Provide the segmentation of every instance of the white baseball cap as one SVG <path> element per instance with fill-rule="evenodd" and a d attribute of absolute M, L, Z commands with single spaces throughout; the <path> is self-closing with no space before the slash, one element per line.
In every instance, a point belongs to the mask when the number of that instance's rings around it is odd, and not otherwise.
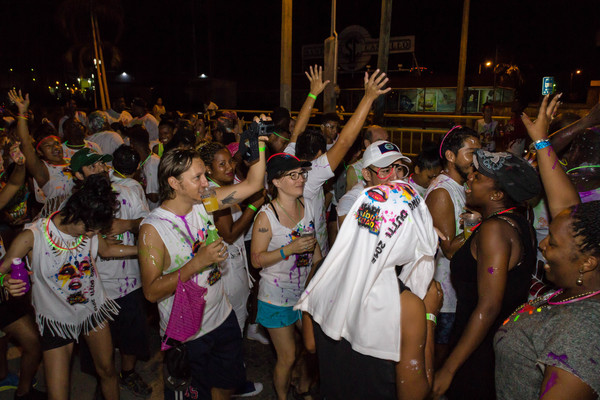
<path fill-rule="evenodd" d="M 365 167 L 372 166 L 379 168 L 383 168 L 388 166 L 398 159 L 411 163 L 410 159 L 402 154 L 398 146 L 392 142 L 380 140 L 369 145 L 363 154 L 363 164 Z"/>

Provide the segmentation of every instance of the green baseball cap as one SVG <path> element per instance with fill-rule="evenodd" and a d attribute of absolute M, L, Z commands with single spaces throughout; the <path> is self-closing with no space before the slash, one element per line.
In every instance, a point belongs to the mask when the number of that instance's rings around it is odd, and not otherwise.
<path fill-rule="evenodd" d="M 70 168 L 73 173 L 80 172 L 83 166 L 89 166 L 94 164 L 99 161 L 105 162 L 109 162 L 113 160 L 113 156 L 109 154 L 100 154 L 93 152 L 88 148 L 83 148 L 75 153 L 72 157 L 70 164 Z"/>

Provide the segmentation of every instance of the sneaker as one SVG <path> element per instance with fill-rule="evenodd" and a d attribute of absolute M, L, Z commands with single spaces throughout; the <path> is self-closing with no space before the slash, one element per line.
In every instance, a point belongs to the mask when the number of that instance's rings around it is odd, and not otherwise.
<path fill-rule="evenodd" d="M 19 377 L 15 374 L 12 373 L 8 373 L 4 379 L 0 380 L 0 392 L 3 391 L 17 389 L 19 381 Z"/>
<path fill-rule="evenodd" d="M 44 392 L 39 391 L 35 388 L 31 388 L 29 392 L 25 395 L 19 397 L 15 391 L 14 398 L 16 400 L 47 400 L 48 398 L 48 394 Z"/>
<path fill-rule="evenodd" d="M 133 394 L 139 397 L 148 398 L 152 392 L 152 388 L 147 384 L 143 380 L 139 374 L 134 371 L 124 378 L 120 372 L 119 377 L 120 386 L 125 389 L 129 390 Z"/>
<path fill-rule="evenodd" d="M 268 337 L 264 334 L 262 330 L 258 324 L 248 324 L 247 333 L 247 338 L 250 340 L 256 341 L 264 345 L 269 345 L 270 341 Z"/>
<path fill-rule="evenodd" d="M 241 388 L 237 389 L 235 393 L 230 397 L 236 397 L 241 398 L 254 396 L 262 392 L 263 388 L 263 384 L 259 382 L 246 381 L 245 385 Z"/>

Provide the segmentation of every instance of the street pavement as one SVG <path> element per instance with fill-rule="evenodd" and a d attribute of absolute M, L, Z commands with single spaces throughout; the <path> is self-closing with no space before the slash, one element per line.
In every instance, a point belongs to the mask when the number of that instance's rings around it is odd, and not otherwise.
<path fill-rule="evenodd" d="M 259 400 L 275 399 L 275 395 L 272 385 L 272 373 L 275 362 L 275 353 L 272 345 L 266 346 L 244 338 L 244 347 L 247 370 L 247 376 L 249 380 L 262 382 L 264 386 L 263 392 L 251 399 Z M 153 390 L 150 400 L 163 400 L 163 393 L 162 354 L 159 350 L 160 346 L 158 331 L 154 328 L 151 332 L 151 340 L 152 358 L 147 362 L 138 362 L 136 369 L 146 382 L 150 384 Z M 71 377 L 71 400 L 93 400 L 96 383 L 94 378 L 81 372 L 78 355 L 74 353 Z M 9 372 L 18 373 L 19 367 L 20 351 L 17 347 L 11 346 L 8 352 Z M 125 389 L 121 389 L 121 400 L 141 400 Z M 8 390 L 0 393 L 0 400 L 12 400 L 15 390 Z M 45 391 L 42 365 L 38 374 L 38 389 Z M 118 350 L 115 357 L 118 371 L 120 362 Z"/>

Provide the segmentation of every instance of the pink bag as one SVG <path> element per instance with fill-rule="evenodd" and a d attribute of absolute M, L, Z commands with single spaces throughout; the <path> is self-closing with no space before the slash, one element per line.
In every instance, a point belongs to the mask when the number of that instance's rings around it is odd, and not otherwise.
<path fill-rule="evenodd" d="M 201 327 L 206 302 L 204 298 L 207 292 L 206 288 L 199 286 L 193 281 L 182 282 L 178 273 L 178 282 L 174 297 L 174 300 L 164 338 L 161 344 L 161 350 L 165 351 L 173 346 L 166 343 L 171 339 L 181 343 L 198 332 Z"/>

